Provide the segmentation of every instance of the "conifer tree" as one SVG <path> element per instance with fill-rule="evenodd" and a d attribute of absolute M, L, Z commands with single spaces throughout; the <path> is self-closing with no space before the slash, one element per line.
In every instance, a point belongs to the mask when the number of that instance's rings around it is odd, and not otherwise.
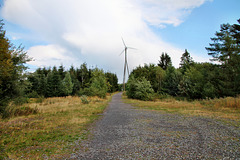
<path fill-rule="evenodd" d="M 239 24 L 229 25 L 231 24 L 222 24 L 220 28 L 220 31 L 215 34 L 216 37 L 210 39 L 214 42 L 213 43 L 209 43 L 210 47 L 206 47 L 208 54 L 212 56 L 212 61 L 217 61 L 222 64 L 221 65 L 222 73 L 224 76 L 222 80 L 222 82 L 224 86 L 222 91 L 224 96 L 234 96 L 240 93 L 240 44 L 240 19 L 238 20 Z"/>
<path fill-rule="evenodd" d="M 71 77 L 69 72 L 67 72 L 65 76 L 65 77 L 62 82 L 62 86 L 63 94 L 66 96 L 70 95 L 72 93 L 73 89 L 73 85 Z"/>
<path fill-rule="evenodd" d="M 165 70 L 169 67 L 167 66 L 171 66 L 172 65 L 171 58 L 167 53 L 162 53 L 162 56 L 161 54 L 160 59 L 158 65 L 159 66 L 163 69 Z"/>
<path fill-rule="evenodd" d="M 191 68 L 190 67 L 193 63 L 192 57 L 191 57 L 189 52 L 188 52 L 186 48 L 185 51 L 182 55 L 180 63 L 180 67 L 182 71 L 182 73 L 185 73 L 187 69 Z"/>
<path fill-rule="evenodd" d="M 61 95 L 61 82 L 60 75 L 58 73 L 56 66 L 54 66 L 52 70 L 53 71 L 49 73 L 47 77 L 47 97 L 56 97 Z"/>

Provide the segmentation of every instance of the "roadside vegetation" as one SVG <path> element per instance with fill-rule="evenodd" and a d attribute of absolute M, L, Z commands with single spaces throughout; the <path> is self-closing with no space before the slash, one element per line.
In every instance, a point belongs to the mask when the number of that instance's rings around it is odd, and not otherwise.
<path fill-rule="evenodd" d="M 212 41 L 206 49 L 208 51 L 208 55 L 212 56 L 211 60 L 218 63 L 199 63 L 194 61 L 187 49 L 184 52 L 180 60 L 179 68 L 176 68 L 172 65 L 171 58 L 167 53 L 162 53 L 158 64 L 146 64 L 143 66 L 136 67 L 131 73 L 126 86 L 126 95 L 130 98 L 142 100 L 153 100 L 168 96 L 190 100 L 194 100 L 211 99 L 229 97 L 237 97 L 240 93 L 240 18 L 237 24 L 229 25 L 231 24 L 222 24 L 219 32 L 216 32 L 215 37 L 211 39 Z"/>
<path fill-rule="evenodd" d="M 70 96 L 66 97 L 57 97 L 42 99 L 36 98 L 30 99 L 30 102 L 17 107 L 21 110 L 22 107 L 24 111 L 28 110 L 32 110 L 36 111 L 27 115 L 21 115 L 19 111 L 15 113 L 20 115 L 7 119 L 0 119 L 0 159 L 6 158 L 15 159 L 50 159 L 67 157 L 76 150 L 78 149 L 75 145 L 74 141 L 80 141 L 88 137 L 87 127 L 95 120 L 99 117 L 106 107 L 111 99 L 110 93 L 109 95 L 108 93 L 105 99 L 100 98 L 96 96 L 92 97 L 82 96 L 84 97 L 74 97 Z"/>
<path fill-rule="evenodd" d="M 220 30 L 216 33 L 214 38 L 211 38 L 212 41 L 206 49 L 208 51 L 208 55 L 212 56 L 211 60 L 218 63 L 201 63 L 195 62 L 186 49 L 181 58 L 179 68 L 172 67 L 171 57 L 166 53 L 162 53 L 158 64 L 146 64 L 143 66 L 136 67 L 131 73 L 128 82 L 127 82 L 125 102 L 130 103 L 137 107 L 171 113 L 183 114 L 190 116 L 205 116 L 215 118 L 229 122 L 240 127 L 240 18 L 237 24 L 222 24 Z"/>
<path fill-rule="evenodd" d="M 230 124 L 240 128 L 240 97 L 235 97 L 217 98 L 213 99 L 195 100 L 190 101 L 181 99 L 177 99 L 176 97 L 169 96 L 162 99 L 158 99 L 154 101 L 145 101 L 133 99 L 129 99 L 126 95 L 123 96 L 124 102 L 125 102 L 142 109 L 145 109 L 157 111 L 164 113 L 175 114 L 181 114 L 187 116 L 198 116 L 212 118 L 224 121 Z"/>
<path fill-rule="evenodd" d="M 87 126 L 100 116 L 98 115 L 102 113 L 111 98 L 110 94 L 118 90 L 118 80 L 116 74 L 105 72 L 102 69 L 96 68 L 89 69 L 86 63 L 81 64 L 79 68 L 72 66 L 68 70 L 62 65 L 58 67 L 38 68 L 35 72 L 31 73 L 27 72 L 27 67 L 26 63 L 32 60 L 20 45 L 19 47 L 14 46 L 6 36 L 6 32 L 3 28 L 3 22 L 1 19 L 0 24 L 0 159 L 8 158 L 13 159 L 52 159 L 64 156 L 74 152 L 74 142 L 83 139 L 87 137 Z"/>

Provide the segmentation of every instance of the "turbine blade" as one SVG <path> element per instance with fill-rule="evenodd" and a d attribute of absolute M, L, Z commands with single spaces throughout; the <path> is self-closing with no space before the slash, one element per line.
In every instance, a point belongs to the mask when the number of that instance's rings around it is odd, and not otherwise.
<path fill-rule="evenodd" d="M 127 47 L 123 39 L 122 37 L 122 41 L 125 47 Z"/>
<path fill-rule="evenodd" d="M 119 55 L 119 56 L 123 54 L 122 53 L 126 50 L 124 49 Z"/>
<path fill-rule="evenodd" d="M 136 48 L 131 47 L 127 47 L 128 49 L 132 49 L 137 50 Z"/>

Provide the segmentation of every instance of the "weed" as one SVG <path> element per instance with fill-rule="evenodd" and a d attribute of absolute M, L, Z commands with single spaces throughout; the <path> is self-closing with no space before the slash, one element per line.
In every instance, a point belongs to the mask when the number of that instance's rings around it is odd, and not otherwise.
<path fill-rule="evenodd" d="M 80 97 L 82 103 L 85 104 L 89 104 L 91 102 L 87 99 L 89 98 L 85 95 L 84 95 Z"/>

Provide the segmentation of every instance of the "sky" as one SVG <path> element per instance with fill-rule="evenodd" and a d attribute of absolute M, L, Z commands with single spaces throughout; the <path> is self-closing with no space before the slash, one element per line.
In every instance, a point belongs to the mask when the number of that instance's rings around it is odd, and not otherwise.
<path fill-rule="evenodd" d="M 30 57 L 35 60 L 28 63 L 29 71 L 33 71 L 40 67 L 59 66 L 62 64 L 67 69 L 72 65 L 79 68 L 82 63 L 86 62 L 89 68 L 97 67 L 109 72 L 116 73 L 120 83 L 122 83 L 124 63 L 124 54 L 118 56 L 124 48 L 122 37 L 127 46 L 135 48 L 137 50 L 128 49 L 128 61 L 129 69 L 132 70 L 137 66 L 151 63 L 157 64 L 160 56 L 164 51 L 169 54 L 175 67 L 179 67 L 180 59 L 186 48 L 195 62 L 209 62 L 209 57 L 205 48 L 211 43 L 210 37 L 214 37 L 215 32 L 220 30 L 220 25 L 224 23 L 235 24 L 240 17 L 240 0 L 137 0 L 43 0 L 0 0 L 0 19 L 4 19 L 6 34 L 13 44 L 17 46 L 22 44 Z"/>

